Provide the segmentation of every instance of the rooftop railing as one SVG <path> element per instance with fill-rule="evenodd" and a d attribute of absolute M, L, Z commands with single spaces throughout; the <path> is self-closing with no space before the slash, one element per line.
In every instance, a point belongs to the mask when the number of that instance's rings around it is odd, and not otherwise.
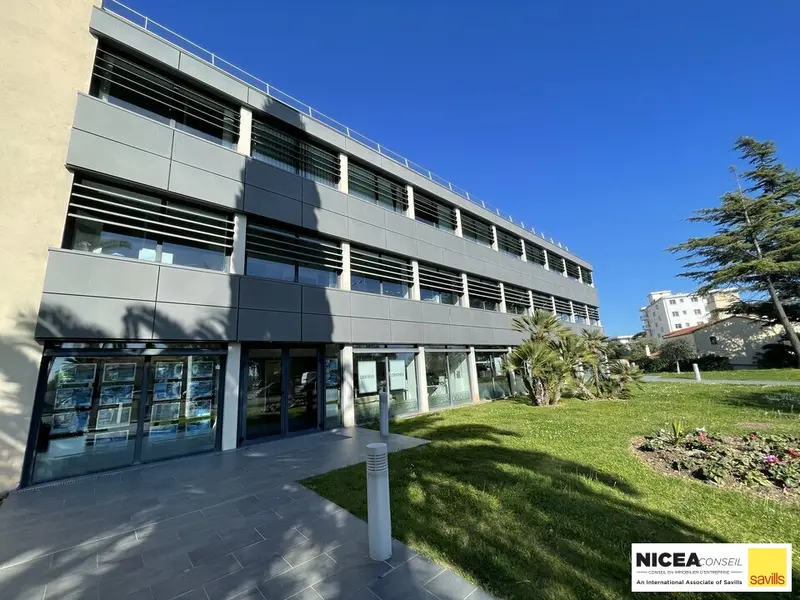
<path fill-rule="evenodd" d="M 287 105 L 301 113 L 403 166 L 475 204 L 494 213 L 500 217 L 568 251 L 569 248 L 537 231 L 532 227 L 526 227 L 522 221 L 516 220 L 509 214 L 472 195 L 466 190 L 345 125 L 235 65 L 137 11 L 116 0 L 103 0 L 102 7 L 106 10 L 168 42 L 221 70 L 244 83 L 253 87 L 280 102 Z"/>

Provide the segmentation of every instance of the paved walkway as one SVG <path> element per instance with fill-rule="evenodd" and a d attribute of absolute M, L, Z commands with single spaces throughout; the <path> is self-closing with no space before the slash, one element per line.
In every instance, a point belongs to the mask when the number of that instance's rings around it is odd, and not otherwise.
<path fill-rule="evenodd" d="M 681 378 L 653 376 L 646 375 L 643 379 L 647 382 L 691 383 L 714 384 L 751 385 L 778 386 L 800 386 L 800 381 L 785 381 L 763 380 L 733 380 L 703 379 L 699 382 L 693 378 L 689 379 Z"/>
<path fill-rule="evenodd" d="M 412 600 L 484 600 L 490 597 L 450 571 L 424 558 L 395 540 L 391 560 L 379 563 L 368 559 L 366 523 L 295 482 L 300 479 L 364 461 L 367 443 L 380 440 L 378 432 L 353 428 L 277 441 L 230 452 L 197 456 L 52 486 L 13 493 L 0 508 L 0 598 L 7 600 L 37 600 L 118 599 L 153 600 L 281 599 Z M 422 444 L 426 441 L 392 434 L 389 447 L 393 452 Z"/>

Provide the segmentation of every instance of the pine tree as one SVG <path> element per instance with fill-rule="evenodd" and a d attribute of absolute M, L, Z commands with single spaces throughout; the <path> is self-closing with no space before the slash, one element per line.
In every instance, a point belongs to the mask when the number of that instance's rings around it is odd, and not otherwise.
<path fill-rule="evenodd" d="M 800 340 L 787 314 L 786 305 L 793 306 L 798 302 L 797 291 L 800 287 L 800 175 L 777 161 L 775 143 L 759 141 L 749 137 L 740 137 L 734 147 L 750 167 L 740 175 L 747 185 L 743 189 L 737 173 L 737 189 L 722 195 L 720 207 L 698 210 L 688 221 L 712 224 L 716 231 L 710 236 L 694 238 L 669 249 L 681 253 L 687 271 L 681 275 L 701 282 L 700 295 L 721 287 L 735 287 L 741 292 L 750 292 L 762 298 L 766 295 L 774 308 L 776 319 L 783 327 L 800 363 Z M 739 314 L 749 314 L 746 303 L 739 303 L 731 308 Z"/>

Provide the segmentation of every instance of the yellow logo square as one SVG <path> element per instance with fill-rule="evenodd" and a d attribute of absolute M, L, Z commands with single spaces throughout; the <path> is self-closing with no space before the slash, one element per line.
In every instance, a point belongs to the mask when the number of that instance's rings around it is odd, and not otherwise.
<path fill-rule="evenodd" d="M 782 587 L 786 585 L 788 577 L 787 568 L 787 548 L 748 548 L 748 587 Z"/>

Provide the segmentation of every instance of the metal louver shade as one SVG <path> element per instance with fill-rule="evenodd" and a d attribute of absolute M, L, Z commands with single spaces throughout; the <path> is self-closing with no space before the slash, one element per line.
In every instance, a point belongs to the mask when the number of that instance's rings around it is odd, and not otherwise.
<path fill-rule="evenodd" d="M 497 231 L 498 241 L 498 247 L 501 251 L 518 256 L 522 256 L 522 243 L 519 238 L 511 234 L 498 229 Z"/>
<path fill-rule="evenodd" d="M 128 188 L 89 180 L 80 180 L 73 184 L 67 215 L 79 221 L 91 221 L 147 233 L 157 237 L 206 244 L 230 250 L 233 245 L 234 224 L 232 215 L 202 209 L 132 190 Z"/>
<path fill-rule="evenodd" d="M 563 273 L 565 269 L 565 261 L 563 257 L 556 255 L 548 251 L 549 265 L 550 270 L 558 272 Z"/>
<path fill-rule="evenodd" d="M 588 317 L 587 306 L 584 304 L 573 302 L 573 309 L 576 317 L 583 317 L 584 319 Z"/>
<path fill-rule="evenodd" d="M 350 191 L 384 202 L 396 202 L 402 205 L 403 209 L 408 207 L 408 196 L 406 186 L 375 173 L 352 162 L 348 163 L 348 184 Z"/>
<path fill-rule="evenodd" d="M 562 313 L 571 314 L 572 312 L 570 304 L 568 300 L 562 298 L 554 297 L 555 304 L 555 308 L 557 313 Z"/>
<path fill-rule="evenodd" d="M 506 303 L 512 303 L 525 306 L 529 306 L 529 299 L 527 290 L 526 290 L 506 284 L 504 286 L 504 292 Z"/>
<path fill-rule="evenodd" d="M 162 74 L 153 68 L 127 56 L 119 51 L 101 47 L 97 52 L 93 74 L 95 80 L 123 89 L 132 102 L 141 107 L 168 118 L 173 118 L 180 122 L 186 121 L 180 115 L 184 115 L 232 135 L 234 140 L 238 139 L 240 123 L 239 108 L 218 100 L 206 93 Z"/>
<path fill-rule="evenodd" d="M 340 243 L 323 238 L 281 230 L 251 222 L 247 223 L 246 251 L 248 255 L 259 256 L 272 261 L 295 263 L 315 268 L 342 271 L 342 252 Z"/>
<path fill-rule="evenodd" d="M 462 231 L 465 237 L 471 239 L 475 239 L 490 246 L 494 242 L 492 228 L 490 224 L 466 214 L 462 211 L 461 215 Z"/>
<path fill-rule="evenodd" d="M 533 298 L 533 304 L 534 310 L 540 310 L 545 311 L 549 313 L 553 313 L 553 308 L 552 297 L 548 295 L 538 292 L 532 292 Z"/>
<path fill-rule="evenodd" d="M 545 250 L 541 247 L 531 242 L 526 241 L 525 243 L 526 255 L 527 261 L 535 263 L 544 266 L 546 263 Z"/>
<path fill-rule="evenodd" d="M 588 312 L 590 320 L 594 321 L 598 321 L 600 320 L 599 313 L 599 309 L 596 307 L 588 306 Z"/>
<path fill-rule="evenodd" d="M 420 263 L 419 266 L 419 279 L 421 287 L 434 290 L 453 292 L 459 295 L 463 295 L 463 277 L 458 273 L 439 269 Z"/>
<path fill-rule="evenodd" d="M 340 176 L 340 159 L 339 154 L 322 147 L 297 138 L 271 126 L 255 117 L 252 124 L 252 146 L 254 154 L 260 154 L 290 168 L 292 172 L 313 177 L 335 184 L 339 182 Z"/>
<path fill-rule="evenodd" d="M 415 213 L 419 219 L 436 223 L 441 227 L 455 232 L 456 226 L 456 222 L 455 209 L 443 203 L 428 198 L 415 192 L 414 197 Z"/>
<path fill-rule="evenodd" d="M 565 259 L 566 269 L 568 277 L 575 279 L 580 279 L 580 270 L 579 266 L 575 263 Z"/>
<path fill-rule="evenodd" d="M 587 284 L 592 285 L 593 283 L 593 272 L 585 268 L 582 268 L 582 272 L 583 282 Z"/>
<path fill-rule="evenodd" d="M 389 255 L 376 253 L 351 246 L 350 254 L 351 268 L 352 273 L 375 279 L 393 281 L 413 285 L 413 275 L 412 268 L 409 262 L 401 258 Z"/>
<path fill-rule="evenodd" d="M 481 279 L 468 275 L 467 278 L 467 285 L 470 298 L 475 297 L 486 299 L 497 302 L 501 302 L 501 296 L 499 283 Z"/>

